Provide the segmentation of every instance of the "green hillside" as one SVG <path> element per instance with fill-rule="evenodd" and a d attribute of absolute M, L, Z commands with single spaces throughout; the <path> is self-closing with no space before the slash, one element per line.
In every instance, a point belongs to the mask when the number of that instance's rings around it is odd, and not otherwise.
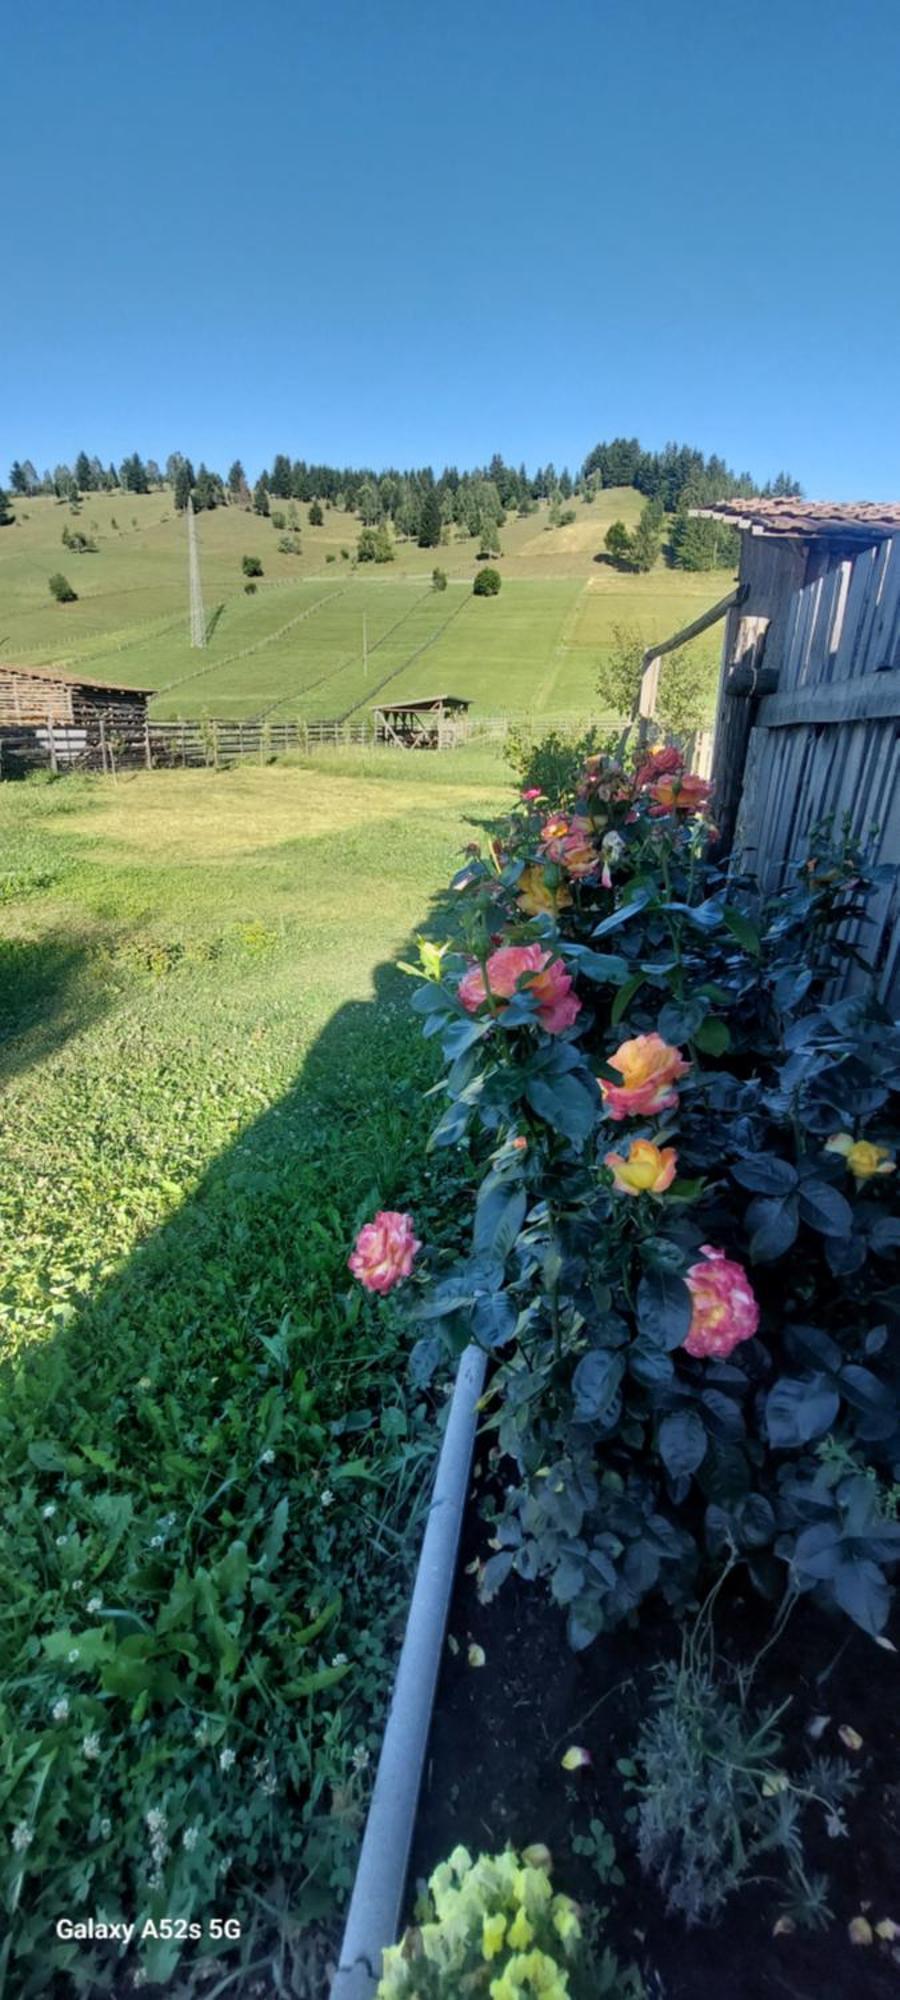
<path fill-rule="evenodd" d="M 97 677 L 156 690 L 153 712 L 161 718 L 202 715 L 324 718 L 360 713 L 381 691 L 412 695 L 448 690 L 472 701 L 476 714 L 574 713 L 592 708 L 597 670 L 618 626 L 639 631 L 645 643 L 668 636 L 729 588 L 729 572 L 690 573 L 659 566 L 644 576 L 619 572 L 602 557 L 605 532 L 614 518 L 635 525 L 643 502 L 631 488 L 612 488 L 573 504 L 575 519 L 565 527 L 549 527 L 547 506 L 526 517 L 512 516 L 502 530 L 501 593 L 495 600 L 472 597 L 478 543 L 456 536 L 437 551 L 398 539 L 391 565 L 355 565 L 359 519 L 328 507 L 321 528 L 309 527 L 306 506 L 298 506 L 300 554 L 282 553 L 273 522 L 234 506 L 201 513 L 197 527 L 209 639 L 204 652 L 188 643 L 186 527 L 167 490 L 146 495 L 90 493 L 74 519 L 68 505 L 45 496 L 17 502 L 15 523 L 0 533 L 0 659 L 23 664 L 63 663 Z M 78 593 L 78 602 L 60 606 L 51 600 L 47 578 L 61 568 Z M 64 527 L 94 539 L 97 553 L 75 554 L 61 543 Z M 242 556 L 258 556 L 264 569 L 254 594 L 245 593 Z M 435 560 L 448 573 L 449 588 L 436 594 L 429 583 Z M 709 661 L 718 656 L 719 634 L 714 631 L 697 644 Z"/>

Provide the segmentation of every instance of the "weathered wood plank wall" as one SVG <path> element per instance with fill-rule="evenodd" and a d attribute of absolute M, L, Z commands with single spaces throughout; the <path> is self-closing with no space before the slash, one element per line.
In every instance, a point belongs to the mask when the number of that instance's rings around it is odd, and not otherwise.
<path fill-rule="evenodd" d="M 838 828 L 845 817 L 858 840 L 872 840 L 877 860 L 900 865 L 900 536 L 859 548 L 818 540 L 802 543 L 744 535 L 741 572 L 751 588 L 726 638 L 713 777 L 726 803 L 725 835 L 738 864 L 754 873 L 766 891 L 779 887 L 802 856 L 811 826 L 832 814 Z M 876 896 L 868 924 L 854 940 L 878 975 L 880 991 L 889 1004 L 900 1005 L 900 897 L 897 874 Z M 764 625 L 753 634 L 755 694 L 731 692 L 734 685 L 746 688 L 746 618 L 755 614 Z M 862 975 L 848 973 L 850 991 Z"/>

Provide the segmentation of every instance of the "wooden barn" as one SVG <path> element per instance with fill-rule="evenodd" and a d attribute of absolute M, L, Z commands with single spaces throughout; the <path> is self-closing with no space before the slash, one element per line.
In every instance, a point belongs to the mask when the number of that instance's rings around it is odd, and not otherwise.
<path fill-rule="evenodd" d="M 124 761 L 134 761 L 147 740 L 147 703 L 154 690 L 124 687 L 56 667 L 17 666 L 0 662 L 0 773 L 10 773 L 32 765 L 49 764 L 54 770 L 78 765 L 108 769 L 118 753 Z"/>
<path fill-rule="evenodd" d="M 411 749 L 439 749 L 451 747 L 457 737 L 457 722 L 468 712 L 469 701 L 446 694 L 435 697 L 388 701 L 373 706 L 372 713 L 376 742 Z"/>
<path fill-rule="evenodd" d="M 781 499 L 733 499 L 698 511 L 734 525 L 742 532 L 739 582 L 727 614 L 713 757 L 713 782 L 723 845 L 769 889 L 777 888 L 803 853 L 810 827 L 831 815 L 838 830 L 845 819 L 860 842 L 873 841 L 877 859 L 893 869 L 873 902 L 866 930 L 853 940 L 878 974 L 882 996 L 896 1006 L 900 992 L 900 504 L 828 503 Z"/>

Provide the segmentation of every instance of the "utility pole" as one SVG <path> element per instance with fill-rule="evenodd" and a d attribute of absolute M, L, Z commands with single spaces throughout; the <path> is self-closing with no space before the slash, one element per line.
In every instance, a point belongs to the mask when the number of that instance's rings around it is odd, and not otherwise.
<path fill-rule="evenodd" d="M 192 648 L 206 648 L 206 624 L 200 575 L 196 528 L 192 499 L 189 494 L 186 508 L 188 533 L 190 611 L 190 643 Z"/>
<path fill-rule="evenodd" d="M 367 615 L 364 611 L 362 620 L 363 636 L 363 678 L 365 683 L 367 679 L 367 661 L 368 657 L 367 638 Z"/>

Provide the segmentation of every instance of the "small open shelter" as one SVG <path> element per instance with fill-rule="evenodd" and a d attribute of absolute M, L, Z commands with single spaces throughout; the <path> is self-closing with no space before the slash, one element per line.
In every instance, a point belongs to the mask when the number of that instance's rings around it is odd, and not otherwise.
<path fill-rule="evenodd" d="M 470 701 L 447 694 L 442 694 L 435 697 L 386 701 L 373 705 L 372 712 L 376 742 L 409 749 L 439 749 L 450 747 L 457 740 L 460 733 L 457 726 L 470 707 Z"/>

